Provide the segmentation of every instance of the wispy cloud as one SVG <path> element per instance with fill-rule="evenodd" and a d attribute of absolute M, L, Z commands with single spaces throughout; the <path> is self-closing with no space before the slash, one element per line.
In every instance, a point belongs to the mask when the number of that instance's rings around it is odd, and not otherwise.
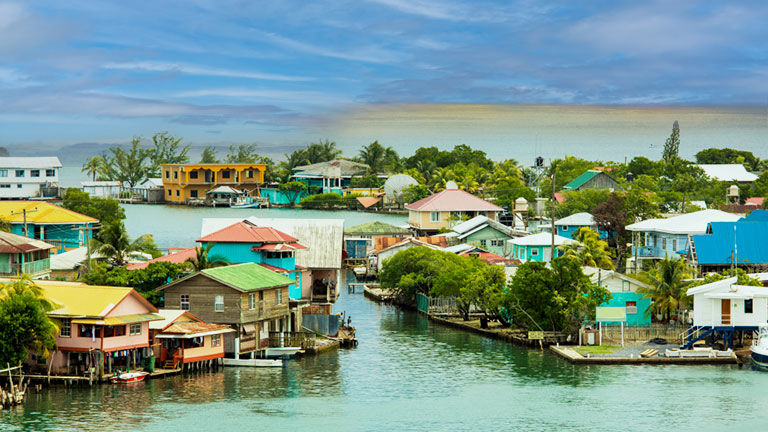
<path fill-rule="evenodd" d="M 428 0 L 367 0 L 370 2 L 375 3 L 389 7 L 401 12 L 413 15 L 434 19 L 462 22 L 497 22 L 504 21 L 508 16 L 507 12 L 494 8 L 490 8 L 486 5 L 478 7 L 472 7 L 472 2 L 464 4 L 456 2 Z"/>
<path fill-rule="evenodd" d="M 251 99 L 266 100 L 287 103 L 314 104 L 334 104 L 350 102 L 351 98 L 345 97 L 337 94 L 314 91 L 263 89 L 235 88 L 208 88 L 183 91 L 173 95 L 178 98 L 195 98 L 222 97 L 242 99 Z"/>
<path fill-rule="evenodd" d="M 154 72 L 173 72 L 191 75 L 210 76 L 279 81 L 311 81 L 313 78 L 306 77 L 235 70 L 176 63 L 142 61 L 136 62 L 108 63 L 101 67 L 107 69 L 128 70 Z"/>
<path fill-rule="evenodd" d="M 364 48 L 336 49 L 326 47 L 307 43 L 297 40 L 289 38 L 273 33 L 262 33 L 263 37 L 269 41 L 286 48 L 318 56 L 354 61 L 373 63 L 392 63 L 401 60 L 402 56 L 394 51 L 385 50 L 375 46 L 369 46 Z"/>
<path fill-rule="evenodd" d="M 14 69 L 0 67 L 0 88 L 5 88 L 26 87 L 39 84 L 39 83 L 32 81 L 29 76 Z"/>

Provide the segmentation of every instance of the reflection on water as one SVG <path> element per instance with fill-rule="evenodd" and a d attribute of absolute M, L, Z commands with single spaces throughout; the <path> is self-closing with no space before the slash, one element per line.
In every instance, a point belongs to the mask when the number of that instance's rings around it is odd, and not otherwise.
<path fill-rule="evenodd" d="M 534 430 L 644 430 L 673 428 L 677 430 L 762 430 L 768 417 L 760 407 L 768 403 L 768 375 L 728 366 L 573 366 L 544 351 L 525 349 L 430 323 L 419 315 L 365 300 L 360 294 L 348 295 L 344 289 L 335 310 L 350 312 L 361 344 L 356 348 L 294 360 L 282 368 L 229 368 L 216 372 L 166 378 L 129 386 L 109 385 L 71 388 L 55 387 L 30 396 L 24 406 L 0 413 L 0 431 L 94 430 L 105 431 L 139 430 L 150 431 L 245 430 L 249 428 L 332 430 L 460 430 L 501 429 Z M 733 416 L 747 409 L 750 416 Z"/>

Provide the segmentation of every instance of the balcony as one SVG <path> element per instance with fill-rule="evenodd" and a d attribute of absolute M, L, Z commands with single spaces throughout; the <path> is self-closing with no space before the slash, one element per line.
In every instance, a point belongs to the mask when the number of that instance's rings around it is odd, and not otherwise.
<path fill-rule="evenodd" d="M 657 258 L 661 259 L 665 257 L 668 253 L 663 249 L 658 247 L 648 246 L 638 246 L 640 247 L 633 246 L 632 257 L 636 256 L 639 258 Z"/>
<path fill-rule="evenodd" d="M 0 274 L 7 275 L 25 274 L 34 275 L 41 273 L 45 273 L 50 271 L 50 258 L 46 258 L 35 261 L 27 262 L 23 264 L 15 263 L 11 264 L 10 261 L 0 261 Z"/>

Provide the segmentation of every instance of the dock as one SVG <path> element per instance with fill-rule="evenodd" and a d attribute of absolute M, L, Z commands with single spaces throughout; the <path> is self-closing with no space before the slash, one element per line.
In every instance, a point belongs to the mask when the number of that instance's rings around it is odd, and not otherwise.
<path fill-rule="evenodd" d="M 379 302 L 384 302 L 389 303 L 393 302 L 395 296 L 392 294 L 384 290 L 378 286 L 367 284 L 363 284 L 363 292 L 364 296 L 372 300 Z"/>
<path fill-rule="evenodd" d="M 662 356 L 652 357 L 616 357 L 584 356 L 572 347 L 568 346 L 563 346 L 551 345 L 550 350 L 555 354 L 573 364 L 590 364 L 609 365 L 632 364 L 685 364 L 689 365 L 694 364 L 740 364 L 735 353 L 726 357 L 666 357 Z"/>

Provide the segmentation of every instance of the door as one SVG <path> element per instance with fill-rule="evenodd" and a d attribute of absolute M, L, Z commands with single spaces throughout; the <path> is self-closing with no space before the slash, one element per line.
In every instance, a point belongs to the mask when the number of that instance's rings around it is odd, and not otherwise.
<path fill-rule="evenodd" d="M 721 323 L 724 325 L 731 325 L 731 303 L 730 299 L 721 299 Z"/>

